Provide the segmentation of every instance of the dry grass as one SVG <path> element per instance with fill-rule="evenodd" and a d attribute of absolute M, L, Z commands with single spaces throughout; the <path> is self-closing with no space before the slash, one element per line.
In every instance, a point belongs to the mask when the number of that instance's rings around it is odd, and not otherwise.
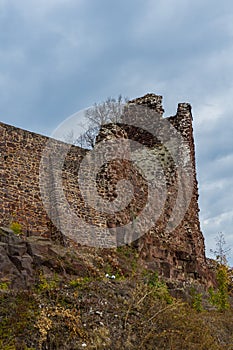
<path fill-rule="evenodd" d="M 155 274 L 146 272 L 140 266 L 136 252 L 128 248 L 122 248 L 116 251 L 82 249 L 77 256 L 73 255 L 62 262 L 64 274 L 57 274 L 52 277 L 40 275 L 36 286 L 29 291 L 16 292 L 4 289 L 0 290 L 0 349 L 7 350 L 38 350 L 101 349 L 182 350 L 233 350 L 233 312 L 232 308 L 223 312 L 214 310 L 198 312 L 188 304 L 173 298 L 169 294 L 165 284 L 158 280 Z M 71 267 L 72 260 L 75 266 L 75 259 L 78 260 L 79 271 L 75 275 Z M 116 275 L 115 280 L 104 277 L 106 273 Z M 68 275 L 67 271 L 72 271 L 72 275 Z"/>

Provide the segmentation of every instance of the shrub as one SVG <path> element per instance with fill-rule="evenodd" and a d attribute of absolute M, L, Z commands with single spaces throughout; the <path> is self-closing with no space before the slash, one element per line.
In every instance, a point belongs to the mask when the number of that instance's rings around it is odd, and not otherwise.
<path fill-rule="evenodd" d="M 19 235 L 23 233 L 22 231 L 22 227 L 21 224 L 20 224 L 17 222 L 12 222 L 10 226 L 10 228 L 15 234 Z"/>
<path fill-rule="evenodd" d="M 152 291 L 154 295 L 160 299 L 164 300 L 166 303 L 171 304 L 173 301 L 173 299 L 168 290 L 166 283 L 162 281 L 159 279 L 157 271 L 153 272 L 145 272 L 145 281 L 148 286 Z"/>
<path fill-rule="evenodd" d="M 56 273 L 55 275 L 54 273 L 53 277 L 47 278 L 46 277 L 41 271 L 39 274 L 39 282 L 37 286 L 37 290 L 42 293 L 48 294 L 48 295 L 51 299 L 51 293 L 58 287 L 59 283 L 59 278 Z"/>
<path fill-rule="evenodd" d="M 9 290 L 9 283 L 5 282 L 0 282 L 0 290 L 6 290 L 4 291 Z"/>
<path fill-rule="evenodd" d="M 217 307 L 219 311 L 223 311 L 229 309 L 230 306 L 229 301 L 228 284 L 229 286 L 230 280 L 229 282 L 228 270 L 227 266 L 223 265 L 219 265 L 217 270 L 216 277 L 218 285 L 218 287 L 216 291 L 214 291 L 212 287 L 209 290 L 210 298 L 210 302 Z"/>
<path fill-rule="evenodd" d="M 199 312 L 203 311 L 202 301 L 202 297 L 203 297 L 201 293 L 199 293 L 194 289 L 196 288 L 192 288 L 191 291 L 191 305 L 195 310 Z"/>

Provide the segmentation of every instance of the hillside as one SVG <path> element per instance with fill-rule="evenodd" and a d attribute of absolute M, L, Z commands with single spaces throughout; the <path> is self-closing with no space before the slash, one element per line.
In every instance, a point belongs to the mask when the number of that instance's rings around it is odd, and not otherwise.
<path fill-rule="evenodd" d="M 70 242 L 68 247 L 63 247 L 46 238 L 36 236 L 28 237 L 16 234 L 8 229 L 0 229 L 0 260 L 1 266 L 0 299 L 0 348 L 5 350 L 54 349 L 167 349 L 195 349 L 202 350 L 233 349 L 233 308 L 220 312 L 208 302 L 209 296 L 199 284 L 195 283 L 166 284 L 158 278 L 156 271 L 147 270 L 136 249 L 125 246 L 113 250 L 96 248 L 78 247 Z"/>

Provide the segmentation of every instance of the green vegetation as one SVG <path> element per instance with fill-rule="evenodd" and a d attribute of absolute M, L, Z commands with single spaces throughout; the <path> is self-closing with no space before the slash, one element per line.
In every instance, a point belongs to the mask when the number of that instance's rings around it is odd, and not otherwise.
<path fill-rule="evenodd" d="M 231 270 L 228 265 L 227 259 L 227 255 L 231 249 L 228 247 L 226 247 L 226 242 L 223 233 L 220 233 L 216 238 L 216 250 L 210 250 L 215 254 L 216 258 L 216 270 L 217 290 L 213 290 L 213 288 L 209 289 L 210 298 L 210 302 L 215 306 L 216 306 L 219 311 L 223 311 L 230 308 L 230 293 L 229 293 L 232 288 L 232 281 Z"/>
<path fill-rule="evenodd" d="M 180 286 L 187 301 L 173 297 L 167 284 L 159 277 L 157 272 L 146 269 L 140 260 L 137 250 L 131 247 L 122 247 L 115 249 L 99 249 L 80 246 L 76 253 L 71 250 L 49 268 L 50 259 L 45 259 L 47 266 L 39 266 L 35 271 L 35 283 L 30 289 L 23 291 L 12 290 L 7 280 L 1 280 L 0 285 L 0 349 L 7 350 L 79 350 L 83 348 L 90 350 L 114 349 L 169 350 L 233 350 L 233 313 L 231 291 L 231 280 L 227 266 L 216 263 L 216 273 L 218 285 L 215 290 L 210 290 L 210 295 L 202 290 L 199 285 L 190 285 L 187 290 L 184 284 Z"/>
<path fill-rule="evenodd" d="M 89 270 L 86 276 L 70 276 L 54 274 L 47 275 L 41 270 L 38 275 L 38 281 L 32 289 L 27 291 L 16 292 L 9 289 L 0 288 L 0 312 L 1 316 L 0 339 L 0 349 L 32 349 L 66 350 L 73 349 L 128 349 L 191 350 L 195 349 L 206 350 L 226 350 L 233 349 L 233 311 L 229 303 L 226 309 L 223 296 L 227 293 L 225 285 L 226 271 L 221 268 L 218 276 L 219 288 L 213 292 L 213 298 L 219 298 L 216 305 L 222 306 L 208 310 L 203 307 L 202 300 L 204 296 L 193 288 L 190 293 L 191 299 L 190 303 L 172 297 L 165 282 L 161 280 L 156 272 L 146 270 L 140 267 L 136 271 L 130 262 L 134 259 L 126 248 L 110 253 L 106 250 L 93 251 L 87 250 L 83 253 L 83 261 L 89 258 L 88 263 L 93 262 L 93 274 Z M 111 267 L 111 271 L 121 273 L 122 278 L 112 280 L 105 277 L 107 267 Z M 94 264 L 98 266 L 95 271 Z"/>
<path fill-rule="evenodd" d="M 41 270 L 39 273 L 39 282 L 37 287 L 39 291 L 50 291 L 58 287 L 59 279 L 58 275 L 56 274 L 54 274 L 52 278 L 47 279 Z"/>
<path fill-rule="evenodd" d="M 157 298 L 165 301 L 169 304 L 173 303 L 173 299 L 170 294 L 167 287 L 166 283 L 159 279 L 158 273 L 155 271 L 150 271 L 144 270 L 143 274 L 145 283 L 146 283 L 151 291 L 153 296 Z"/>
<path fill-rule="evenodd" d="M 217 279 L 218 287 L 216 291 L 214 291 L 213 288 L 209 288 L 210 299 L 211 303 L 217 307 L 219 311 L 223 311 L 229 309 L 230 305 L 229 300 L 229 291 L 230 281 L 228 273 L 228 269 L 227 266 L 223 265 L 219 265 L 217 269 L 216 278 Z"/>
<path fill-rule="evenodd" d="M 91 280 L 91 278 L 87 276 L 85 277 L 79 277 L 75 279 L 69 281 L 69 286 L 76 288 L 84 285 L 87 283 L 89 283 Z"/>
<path fill-rule="evenodd" d="M 198 312 L 204 311 L 203 310 L 203 306 L 202 304 L 203 300 L 203 296 L 202 294 L 197 292 L 195 289 L 196 288 L 192 288 L 190 292 L 191 298 L 191 306 Z"/>
<path fill-rule="evenodd" d="M 16 222 L 12 222 L 10 225 L 10 229 L 16 234 L 19 235 L 23 233 L 22 231 L 22 227 L 20 223 Z"/>
<path fill-rule="evenodd" d="M 6 290 L 4 291 L 9 290 L 9 283 L 7 282 L 1 281 L 0 284 L 0 290 L 3 290 L 1 291 Z"/>

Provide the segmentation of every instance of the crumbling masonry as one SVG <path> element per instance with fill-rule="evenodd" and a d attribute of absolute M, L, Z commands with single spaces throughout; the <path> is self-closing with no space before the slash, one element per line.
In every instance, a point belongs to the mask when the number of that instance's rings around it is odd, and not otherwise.
<path fill-rule="evenodd" d="M 130 139 L 136 141 L 128 152 L 137 152 L 136 143 L 140 143 L 157 154 L 159 160 L 162 164 L 166 180 L 166 191 L 167 195 L 163 209 L 155 223 L 142 237 L 132 237 L 132 232 L 119 230 L 138 216 L 145 206 L 148 198 L 148 186 L 144 177 L 127 159 L 115 159 L 101 168 L 96 179 L 98 193 L 102 198 L 111 202 L 117 197 L 116 190 L 118 181 L 124 179 L 130 179 L 134 189 L 134 195 L 131 202 L 125 209 L 114 214 L 100 213 L 85 202 L 81 194 L 78 182 L 78 174 L 81 161 L 89 152 L 76 146 L 69 146 L 62 169 L 62 186 L 69 208 L 79 217 L 89 224 L 101 229 L 105 229 L 105 236 L 93 237 L 85 232 L 85 227 L 76 227 L 73 235 L 79 235 L 81 241 L 92 246 L 93 239 L 99 247 L 103 243 L 116 237 L 118 244 L 132 243 L 139 251 L 147 266 L 158 271 L 164 277 L 171 280 L 199 280 L 206 284 L 212 279 L 206 263 L 204 239 L 200 229 L 194 143 L 193 136 L 191 106 L 187 103 L 179 103 L 176 115 L 167 119 L 176 130 L 181 134 L 187 145 L 191 161 L 191 172 L 192 176 L 190 184 L 191 195 L 189 205 L 179 224 L 170 232 L 166 231 L 167 224 L 172 214 L 177 194 L 177 179 L 176 168 L 162 144 L 148 132 L 137 127 L 131 127 L 127 121 L 127 115 L 122 119 L 122 123 L 102 127 L 97 138 L 97 144 L 106 139 Z M 50 236 L 55 228 L 54 224 L 59 227 L 66 224 L 65 218 L 61 224 L 61 212 L 68 209 L 61 206 L 56 194 L 59 189 L 56 182 L 56 169 L 51 173 L 50 165 L 54 168 L 57 164 L 52 164 L 54 155 L 58 150 L 66 149 L 67 145 L 59 141 L 5 124 L 0 123 L 0 154 L 1 158 L 0 175 L 0 196 L 1 200 L 0 217 L 0 226 L 7 226 L 13 221 L 19 222 L 27 234 L 37 234 Z M 143 106 L 156 113 L 161 117 L 164 111 L 162 105 L 162 97 L 152 94 L 148 94 L 141 98 L 136 99 L 129 102 L 130 112 L 136 106 Z M 48 171 L 46 206 L 46 212 L 39 184 L 39 176 L 42 156 L 49 141 L 51 154 L 47 154 L 45 167 Z M 178 147 L 177 152 L 185 146 L 181 143 Z M 52 223 L 49 216 L 55 218 Z M 158 118 L 158 128 L 160 127 Z"/>

